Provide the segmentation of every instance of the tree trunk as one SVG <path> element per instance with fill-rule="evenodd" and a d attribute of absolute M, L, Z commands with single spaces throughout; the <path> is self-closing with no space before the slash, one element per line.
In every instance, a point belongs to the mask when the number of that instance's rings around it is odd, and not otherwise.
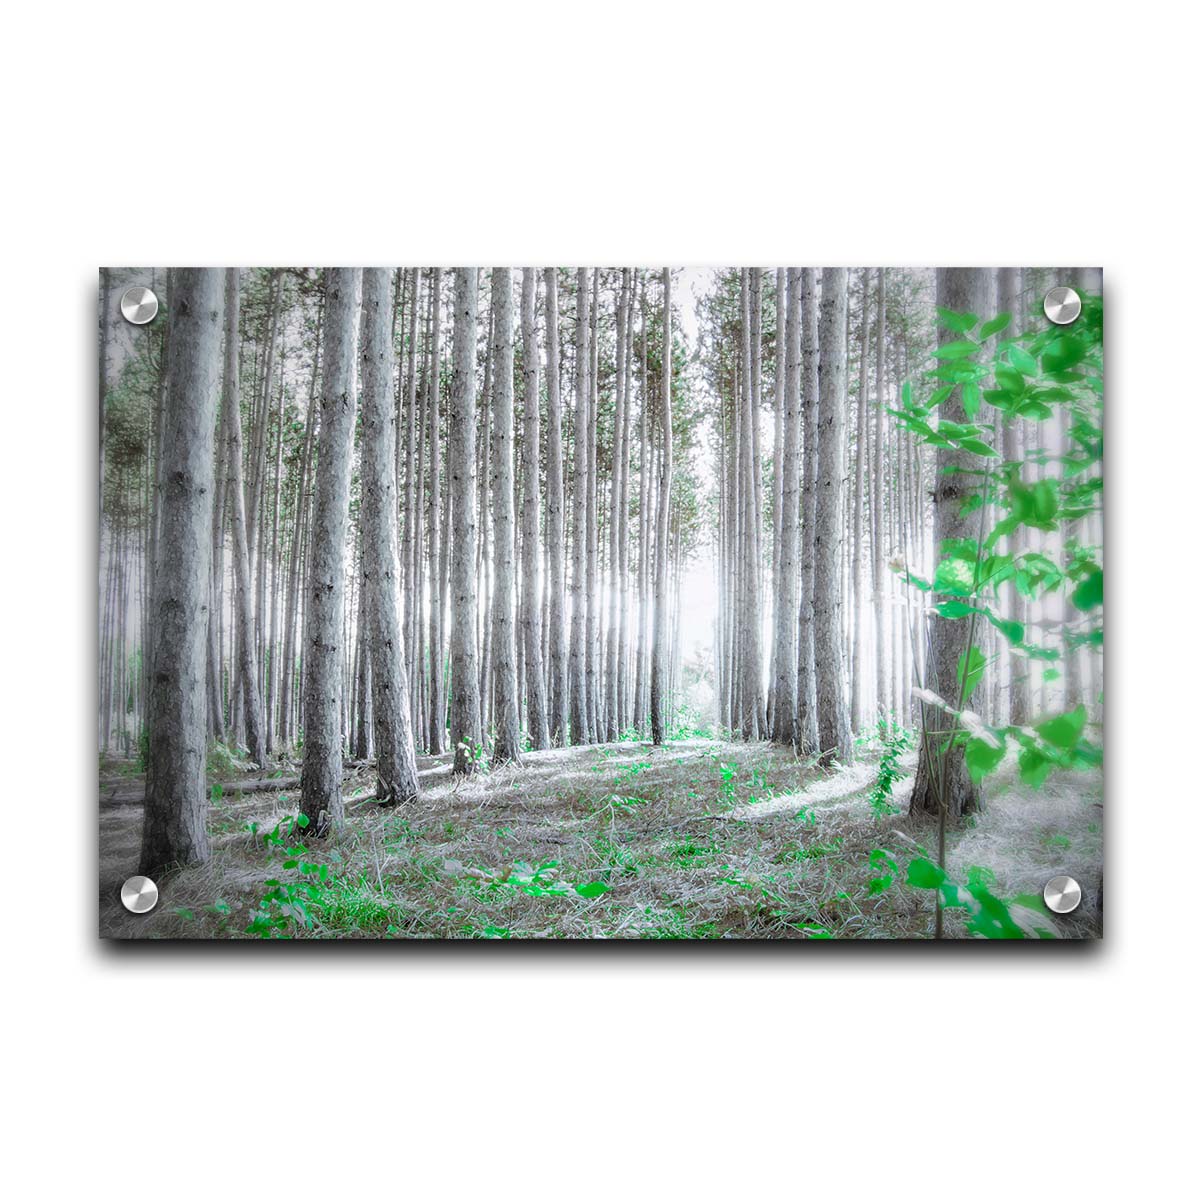
<path fill-rule="evenodd" d="M 365 606 L 367 611 L 374 736 L 378 775 L 376 798 L 385 805 L 415 799 L 419 792 L 415 754 L 409 712 L 407 672 L 399 616 L 396 480 L 396 412 L 392 394 L 393 342 L 391 331 L 392 273 L 384 269 L 366 269 L 363 274 L 361 333 L 361 380 L 363 399 L 361 501 L 364 547 Z"/>
<path fill-rule="evenodd" d="M 521 317 L 523 381 L 523 492 L 521 553 L 523 578 L 522 599 L 526 709 L 530 743 L 534 749 L 547 749 L 551 745 L 546 710 L 546 697 L 541 648 L 541 615 L 539 589 L 539 469 L 540 423 L 539 367 L 536 326 L 537 274 L 533 268 L 525 268 L 522 273 Z"/>
<path fill-rule="evenodd" d="M 859 728 L 865 717 L 864 686 L 866 673 L 865 669 L 863 581 L 861 568 L 863 553 L 863 509 L 866 475 L 866 460 L 869 448 L 867 414 L 870 290 L 870 271 L 863 268 L 861 275 L 860 350 L 857 407 L 855 467 L 852 517 L 853 547 L 851 562 L 852 602 L 852 645 L 850 717 L 852 728 Z"/>
<path fill-rule="evenodd" d="M 819 429 L 818 324 L 815 268 L 803 268 L 801 274 L 801 331 L 803 439 L 802 482 L 801 604 L 797 692 L 798 698 L 798 742 L 804 752 L 815 752 L 818 748 L 815 652 L 813 626 L 814 607 L 815 513 Z"/>
<path fill-rule="evenodd" d="M 221 273 L 215 269 L 176 270 L 169 284 L 171 335 L 162 446 L 160 511 L 162 542 L 156 565 L 150 677 L 147 779 L 139 872 L 152 877 L 173 864 L 189 865 L 207 860 L 210 852 L 206 826 L 205 761 L 206 757 L 205 660 L 211 563 L 214 442 L 221 356 Z"/>
<path fill-rule="evenodd" d="M 800 272 L 793 268 L 788 271 L 785 346 L 784 426 L 779 519 L 780 534 L 775 642 L 776 700 L 773 729 L 774 742 L 796 746 L 800 741 L 797 725 L 798 707 L 798 659 L 797 640 L 799 563 L 800 415 Z"/>
<path fill-rule="evenodd" d="M 356 408 L 352 385 L 355 330 L 355 301 L 359 272 L 354 269 L 329 269 L 326 273 L 326 338 L 321 390 L 321 423 L 318 447 L 305 626 L 304 747 L 300 809 L 310 822 L 306 832 L 319 837 L 340 826 L 343 818 L 341 724 L 343 624 L 349 504 Z"/>
<path fill-rule="evenodd" d="M 492 273 L 496 319 L 493 348 L 494 369 L 493 434 L 491 454 L 495 580 L 492 615 L 495 686 L 495 733 L 493 763 L 520 762 L 520 733 L 514 612 L 515 546 L 513 440 L 514 395 L 512 281 L 509 268 L 495 268 Z"/>
<path fill-rule="evenodd" d="M 813 635 L 816 675 L 818 750 L 822 757 L 849 763 L 852 756 L 852 744 L 846 703 L 842 629 L 842 578 L 838 563 L 838 551 L 842 528 L 843 486 L 845 475 L 846 338 L 847 271 L 843 268 L 823 269 L 819 341 L 820 423 L 814 536 Z"/>
<path fill-rule="evenodd" d="M 568 707 L 565 582 L 565 536 L 562 433 L 557 286 L 557 270 L 548 267 L 545 271 L 546 305 L 546 370 L 548 403 L 547 416 L 546 521 L 550 567 L 549 574 L 549 663 L 550 735 L 555 744 L 562 745 L 567 741 Z"/>
<path fill-rule="evenodd" d="M 924 722 L 927 732 L 922 741 L 909 811 L 937 813 L 944 795 L 946 816 L 955 817 L 981 809 L 982 794 L 967 772 L 962 747 L 946 748 L 950 718 L 938 708 L 924 704 Z M 978 518 L 961 514 L 961 508 L 976 486 L 973 475 L 946 473 L 951 466 L 973 471 L 979 463 L 975 455 L 965 451 L 938 447 L 936 475 L 933 490 L 933 545 L 938 555 L 946 538 L 976 539 L 978 535 Z M 972 623 L 965 619 L 952 620 L 933 616 L 929 625 L 930 654 L 927 662 L 925 686 L 957 708 L 961 687 L 958 675 L 959 661 L 966 651 Z M 973 312 L 986 319 L 987 272 L 981 269 L 939 268 L 936 277 L 936 305 L 957 312 Z M 967 419 L 958 389 L 938 409 L 941 419 L 962 423 Z M 939 346 L 962 336 L 941 326 L 938 334 Z"/>
<path fill-rule="evenodd" d="M 588 321 L 587 270 L 580 267 L 577 274 L 576 317 L 575 385 L 573 524 L 573 584 L 571 630 L 570 693 L 571 744 L 583 744 L 591 741 L 586 674 L 587 650 L 587 610 L 586 583 L 588 534 L 587 530 L 589 398 L 588 373 Z"/>
<path fill-rule="evenodd" d="M 742 507 L 744 532 L 740 548 L 743 564 L 743 588 L 740 614 L 742 699 L 741 730 L 743 738 L 748 741 L 758 739 L 762 730 L 762 688 L 760 582 L 761 557 L 759 542 L 760 523 L 757 492 L 759 476 L 755 449 L 757 416 L 753 384 L 755 355 L 753 349 L 750 272 L 741 270 L 741 310 L 742 386 L 739 407 L 742 426 L 741 465 L 742 485 Z"/>
<path fill-rule="evenodd" d="M 459 501 L 454 507 L 454 537 L 451 544 L 451 599 L 452 611 L 450 648 L 453 691 L 450 715 L 450 732 L 454 753 L 454 772 L 467 775 L 475 771 L 482 748 L 478 665 L 476 641 L 476 607 L 475 564 L 477 535 L 475 505 L 476 437 L 476 404 L 475 375 L 478 272 L 473 266 L 455 270 L 453 365 L 450 405 L 449 471 L 451 484 Z"/>
<path fill-rule="evenodd" d="M 225 338 L 223 418 L 227 442 L 228 488 L 232 506 L 238 627 L 237 637 L 239 657 L 238 668 L 242 686 L 242 712 L 250 757 L 257 764 L 266 765 L 267 755 L 258 676 L 251 590 L 252 584 L 242 467 L 239 360 L 239 270 L 229 269 L 225 278 Z"/>
<path fill-rule="evenodd" d="M 650 678 L 650 708 L 652 739 L 655 745 L 662 745 L 665 736 L 667 715 L 665 709 L 668 596 L 668 541 L 672 471 L 672 427 L 671 394 L 672 352 L 671 284 L 669 267 L 662 269 L 663 299 L 662 410 L 662 455 L 657 516 L 654 631 Z"/>
<path fill-rule="evenodd" d="M 440 446 L 440 320 L 441 268 L 435 268 L 431 293 L 432 317 L 432 346 L 428 382 L 430 465 L 429 487 L 430 499 L 428 528 L 429 548 L 429 591 L 431 596 L 429 631 L 429 711 L 428 741 L 431 754 L 441 754 L 445 749 L 443 712 L 444 704 L 444 651 L 442 591 L 440 584 L 441 483 Z M 473 346 L 472 342 L 472 374 L 474 367 Z"/>

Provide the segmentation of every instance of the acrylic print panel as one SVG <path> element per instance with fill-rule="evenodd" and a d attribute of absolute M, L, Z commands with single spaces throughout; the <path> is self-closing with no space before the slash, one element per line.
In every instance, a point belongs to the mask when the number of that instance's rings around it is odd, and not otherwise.
<path fill-rule="evenodd" d="M 1102 927 L 1102 306 L 1099 270 L 1072 268 L 298 268 L 103 270 L 100 277 L 99 711 L 100 933 L 112 938 L 561 938 L 844 939 L 1097 938 Z"/>

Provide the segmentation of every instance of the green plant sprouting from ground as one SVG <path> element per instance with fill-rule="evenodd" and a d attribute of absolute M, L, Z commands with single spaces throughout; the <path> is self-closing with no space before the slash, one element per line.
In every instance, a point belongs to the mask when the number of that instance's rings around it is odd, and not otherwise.
<path fill-rule="evenodd" d="M 329 882 L 328 865 L 315 863 L 308 860 L 309 849 L 298 836 L 309 822 L 304 813 L 279 821 L 271 831 L 261 836 L 270 858 L 278 860 L 279 875 L 265 881 L 265 890 L 245 932 L 264 938 L 288 937 L 294 928 L 310 929 L 315 923 L 314 910 L 320 907 Z M 257 822 L 248 827 L 252 837 L 259 837 Z"/>
<path fill-rule="evenodd" d="M 912 733 L 899 724 L 881 717 L 878 722 L 877 731 L 882 752 L 877 775 L 867 799 L 877 819 L 899 811 L 891 798 L 895 785 L 906 773 L 899 762 L 912 745 Z"/>

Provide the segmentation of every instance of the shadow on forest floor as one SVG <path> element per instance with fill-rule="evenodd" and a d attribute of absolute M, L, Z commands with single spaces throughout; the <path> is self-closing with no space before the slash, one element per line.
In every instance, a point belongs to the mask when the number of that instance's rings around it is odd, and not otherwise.
<path fill-rule="evenodd" d="M 879 754 L 868 747 L 859 763 L 845 770 L 826 771 L 775 745 L 696 739 L 663 745 L 629 742 L 528 753 L 522 767 L 506 767 L 456 782 L 439 759 L 421 759 L 423 794 L 413 805 L 384 811 L 371 805 L 375 775 L 364 765 L 346 775 L 347 823 L 341 836 L 310 845 L 298 858 L 327 868 L 327 878 L 297 875 L 296 859 L 268 853 L 261 835 L 296 813 L 295 791 L 215 794 L 209 817 L 212 860 L 161 880 L 158 909 L 146 916 L 127 915 L 118 899 L 121 882 L 136 869 L 142 816 L 136 796 L 100 806 L 100 933 L 115 938 L 237 938 L 256 915 L 269 914 L 278 936 L 436 938 L 930 938 L 933 894 L 897 884 L 870 896 L 871 851 L 885 849 L 900 864 L 936 844 L 936 822 L 905 815 L 911 775 L 897 786 L 895 799 L 905 812 L 876 818 L 867 799 Z M 971 865 L 992 871 L 997 895 L 1037 892 L 1055 874 L 1072 874 L 1083 884 L 1085 903 L 1071 917 L 1054 919 L 1063 938 L 1096 937 L 1101 926 L 1096 901 L 1102 865 L 1100 774 L 1062 776 L 1034 792 L 1017 783 L 1011 762 L 990 779 L 987 811 L 948 834 L 948 870 L 960 878 Z M 315 889 L 302 917 L 266 881 L 293 879 Z M 960 913 L 947 912 L 947 936 L 962 936 Z"/>

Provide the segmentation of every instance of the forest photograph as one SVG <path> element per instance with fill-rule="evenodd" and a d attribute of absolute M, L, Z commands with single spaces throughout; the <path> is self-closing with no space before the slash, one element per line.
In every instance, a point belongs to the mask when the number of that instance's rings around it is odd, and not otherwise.
<path fill-rule="evenodd" d="M 96 598 L 100 936 L 115 939 L 1089 940 L 1103 925 L 1103 298 L 1097 267 L 423 267 L 102 268 L 99 279 L 99 556 Z"/>

